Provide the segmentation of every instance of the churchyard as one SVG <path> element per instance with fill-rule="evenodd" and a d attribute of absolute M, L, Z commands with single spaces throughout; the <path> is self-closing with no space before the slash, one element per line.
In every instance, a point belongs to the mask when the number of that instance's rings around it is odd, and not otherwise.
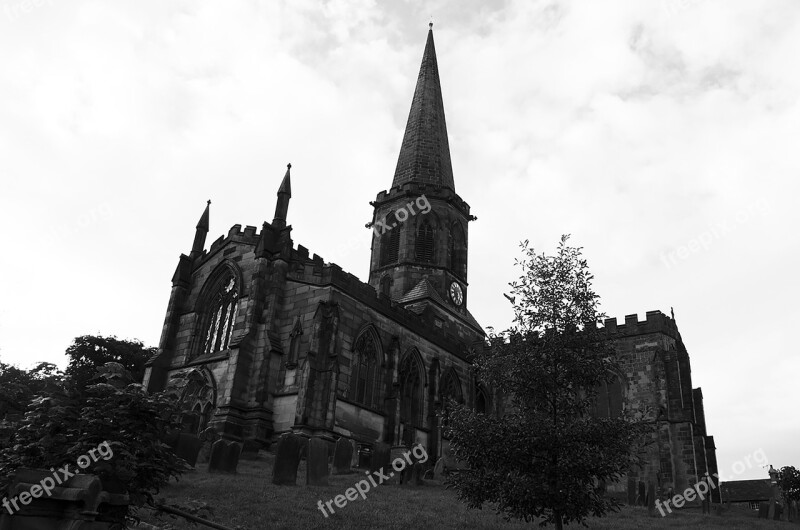
<path fill-rule="evenodd" d="M 300 461 L 295 485 L 273 485 L 273 467 L 276 459 L 272 453 L 261 451 L 254 460 L 239 460 L 236 474 L 224 473 L 209 473 L 207 463 L 198 463 L 196 468 L 162 490 L 160 497 L 165 504 L 186 507 L 208 505 L 213 511 L 212 520 L 227 527 L 251 530 L 269 529 L 328 528 L 340 529 L 361 528 L 440 528 L 445 529 L 476 528 L 483 529 L 498 528 L 510 530 L 539 527 L 534 523 L 506 522 L 496 516 L 491 509 L 471 510 L 457 500 L 455 492 L 446 489 L 441 478 L 425 479 L 423 485 L 379 485 L 368 492 L 365 500 L 360 496 L 340 508 L 326 518 L 318 508 L 318 504 L 343 494 L 364 478 L 366 470 L 361 469 L 349 474 L 333 474 L 333 465 L 326 486 L 306 486 L 306 460 Z M 699 507 L 679 510 L 666 517 L 650 517 L 644 507 L 624 507 L 622 511 L 607 518 L 588 520 L 588 527 L 595 529 L 684 528 L 768 529 L 796 527 L 790 523 L 758 520 L 755 512 L 744 510 L 731 510 L 720 515 L 703 516 Z M 143 521 L 159 528 L 171 528 L 177 530 L 202 528 L 179 518 L 175 519 L 141 511 Z"/>

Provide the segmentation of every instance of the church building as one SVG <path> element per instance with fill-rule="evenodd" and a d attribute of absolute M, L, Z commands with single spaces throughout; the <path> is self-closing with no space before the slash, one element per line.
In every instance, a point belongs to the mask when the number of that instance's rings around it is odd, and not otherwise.
<path fill-rule="evenodd" d="M 292 241 L 289 211 L 291 195 L 291 164 L 278 188 L 274 219 L 260 227 L 236 225 L 206 248 L 210 206 L 202 213 L 190 252 L 179 257 L 157 355 L 148 362 L 144 383 L 149 392 L 181 385 L 188 414 L 185 429 L 196 433 L 211 426 L 226 438 L 267 446 L 287 431 L 334 441 L 344 437 L 367 449 L 379 441 L 392 445 L 422 444 L 434 462 L 449 450 L 438 415 L 451 397 L 481 412 L 502 413 L 501 398 L 477 382 L 470 366 L 471 352 L 484 347 L 485 333 L 468 309 L 468 232 L 472 217 L 469 205 L 456 193 L 433 35 L 429 32 L 393 179 L 387 191 L 378 191 L 373 207 L 370 273 L 366 283 Z M 622 325 L 610 318 L 604 325 L 617 350 L 620 369 L 616 382 L 600 388 L 597 415 L 619 415 L 625 410 L 636 411 L 655 425 L 645 465 L 609 489 L 627 494 L 634 503 L 646 484 L 656 484 L 659 496 L 684 489 L 717 469 L 713 437 L 707 435 L 701 389 L 692 387 L 690 361 L 673 317 L 651 310 L 643 321 L 630 314 Z"/>
<path fill-rule="evenodd" d="M 484 411 L 495 405 L 489 391 L 476 383 L 468 359 L 472 349 L 483 345 L 485 332 L 468 310 L 468 225 L 473 219 L 469 205 L 456 193 L 432 29 L 427 41 L 393 180 L 388 191 L 379 191 L 374 203 L 370 272 L 367 284 L 292 241 L 288 218 L 291 195 L 291 164 L 278 190 L 274 219 L 260 228 L 236 225 L 205 249 L 209 220 L 208 205 L 200 220 L 190 254 L 182 255 L 172 281 L 173 285 L 157 356 L 149 362 L 144 383 L 151 392 L 163 389 L 175 378 L 191 371 L 188 402 L 196 420 L 191 430 L 213 426 L 227 437 L 268 443 L 287 431 L 334 440 L 343 436 L 367 446 L 379 441 L 396 445 L 418 441 L 433 455 L 441 455 L 442 435 L 437 413 L 450 397 Z"/>

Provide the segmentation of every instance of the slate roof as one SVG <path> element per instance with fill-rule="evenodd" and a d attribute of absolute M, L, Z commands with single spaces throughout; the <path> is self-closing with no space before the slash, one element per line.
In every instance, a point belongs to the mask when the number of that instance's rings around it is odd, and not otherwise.
<path fill-rule="evenodd" d="M 432 30 L 429 31 L 405 132 L 392 185 L 393 188 L 409 182 L 415 182 L 443 186 L 455 190 L 441 88 Z"/>
<path fill-rule="evenodd" d="M 769 500 L 770 496 L 770 479 L 760 479 L 756 480 L 744 480 L 724 482 L 720 484 L 723 502 L 738 502 L 761 501 Z"/>

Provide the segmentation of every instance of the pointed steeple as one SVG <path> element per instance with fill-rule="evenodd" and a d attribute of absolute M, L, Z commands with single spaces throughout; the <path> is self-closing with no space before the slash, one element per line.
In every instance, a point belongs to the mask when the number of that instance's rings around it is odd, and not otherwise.
<path fill-rule="evenodd" d="M 289 163 L 284 177 L 277 193 L 277 198 L 274 218 L 272 222 L 272 226 L 278 228 L 283 228 L 286 226 L 286 222 L 288 211 L 289 201 L 291 197 L 291 181 L 290 177 L 291 163 Z"/>
<path fill-rule="evenodd" d="M 439 185 L 455 190 L 441 89 L 431 23 L 404 136 L 393 181 L 392 187 L 411 182 Z"/>
<path fill-rule="evenodd" d="M 192 259 L 202 254 L 204 247 L 207 234 L 209 230 L 209 213 L 211 201 L 207 200 L 207 205 L 196 227 L 196 232 L 190 255 Z"/>

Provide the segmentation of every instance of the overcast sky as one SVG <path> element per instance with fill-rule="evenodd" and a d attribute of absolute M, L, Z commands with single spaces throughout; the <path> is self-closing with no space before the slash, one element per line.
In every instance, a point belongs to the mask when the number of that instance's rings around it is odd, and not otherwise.
<path fill-rule="evenodd" d="M 39 360 L 65 365 L 64 351 L 76 335 L 101 333 L 157 345 L 179 254 L 190 251 L 195 226 L 208 198 L 212 200 L 210 243 L 234 224 L 259 226 L 273 216 L 276 191 L 288 162 L 294 164 L 289 218 L 295 241 L 366 280 L 369 260 L 371 200 L 391 183 L 431 16 L 434 29 L 457 190 L 478 218 L 469 232 L 470 309 L 482 325 L 503 329 L 510 323 L 511 307 L 502 294 L 519 273 L 513 265 L 520 240 L 529 239 L 537 250 L 552 252 L 563 232 L 585 251 L 607 314 L 622 321 L 625 314 L 673 310 L 693 365 L 693 385 L 703 388 L 708 431 L 715 436 L 722 478 L 759 478 L 767 475 L 752 462 L 760 449 L 774 466 L 800 465 L 798 325 L 797 214 L 800 125 L 800 3 L 793 1 L 668 0 L 648 2 L 504 2 L 462 1 L 198 2 L 0 0 L 0 234 L 0 360 L 29 367 Z"/>

